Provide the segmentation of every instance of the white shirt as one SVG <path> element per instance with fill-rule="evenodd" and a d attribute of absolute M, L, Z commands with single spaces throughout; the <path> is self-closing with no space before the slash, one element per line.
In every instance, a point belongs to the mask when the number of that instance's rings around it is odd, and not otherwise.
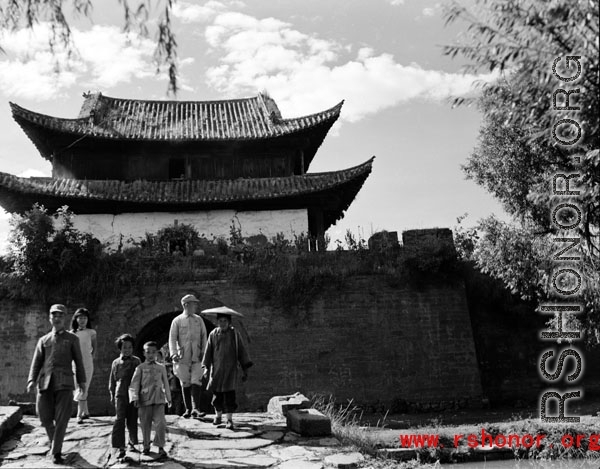
<path fill-rule="evenodd" d="M 204 351 L 207 341 L 207 332 L 202 318 L 196 314 L 187 315 L 184 311 L 174 319 L 171 324 L 169 336 L 169 348 L 171 356 L 178 355 L 181 363 L 193 363 L 202 361 Z"/>

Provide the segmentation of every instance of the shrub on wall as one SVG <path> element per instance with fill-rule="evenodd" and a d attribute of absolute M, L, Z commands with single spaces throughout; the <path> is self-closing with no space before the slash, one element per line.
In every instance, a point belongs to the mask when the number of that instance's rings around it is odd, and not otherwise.
<path fill-rule="evenodd" d="M 48 214 L 45 208 L 36 204 L 31 210 L 22 215 L 16 215 L 11 218 L 11 228 L 8 254 L 4 260 L 3 283 L 13 286 L 9 289 L 13 297 L 19 297 L 19 290 L 28 290 L 27 285 L 34 284 L 46 290 L 52 288 L 63 282 L 79 279 L 93 268 L 101 254 L 102 248 L 98 240 L 88 233 L 81 233 L 73 227 L 73 215 L 66 206 L 60 209 L 53 215 Z"/>

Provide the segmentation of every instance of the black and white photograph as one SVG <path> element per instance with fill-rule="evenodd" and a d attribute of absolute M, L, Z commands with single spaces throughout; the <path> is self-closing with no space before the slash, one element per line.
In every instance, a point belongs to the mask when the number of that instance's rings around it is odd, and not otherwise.
<path fill-rule="evenodd" d="M 600 14 L 597 0 L 0 0 L 0 345 L 0 468 L 202 468 L 599 469 L 600 461 Z"/>

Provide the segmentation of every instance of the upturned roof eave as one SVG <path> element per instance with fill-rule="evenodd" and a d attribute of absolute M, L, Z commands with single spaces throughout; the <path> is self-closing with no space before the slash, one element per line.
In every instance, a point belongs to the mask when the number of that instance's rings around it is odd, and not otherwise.
<path fill-rule="evenodd" d="M 238 196 L 233 192 L 226 197 L 217 193 L 212 198 L 208 195 L 200 200 L 188 201 L 173 199 L 162 201 L 158 199 L 138 200 L 134 198 L 122 197 L 116 199 L 105 194 L 95 195 L 89 192 L 85 195 L 76 193 L 73 189 L 95 181 L 42 178 L 21 178 L 5 173 L 0 173 L 0 204 L 10 212 L 21 213 L 30 209 L 34 201 L 45 203 L 50 210 L 64 205 L 83 207 L 83 210 L 74 210 L 75 213 L 116 213 L 153 211 L 169 211 L 173 210 L 186 211 L 233 207 L 244 207 L 262 209 L 274 207 L 310 205 L 320 200 L 327 200 L 327 194 L 339 192 L 341 196 L 341 206 L 334 210 L 334 219 L 339 219 L 355 197 L 371 171 L 373 158 L 360 165 L 336 172 L 315 173 L 285 178 L 262 178 L 262 182 L 272 182 L 273 192 L 266 194 L 252 194 L 243 192 Z M 121 181 L 102 181 L 107 187 L 107 192 L 118 188 L 119 184 L 128 184 L 134 188 L 136 184 L 143 189 L 145 181 L 135 181 L 128 183 Z M 183 185 L 172 184 L 165 193 L 182 191 Z M 206 187 L 215 188 L 223 181 L 204 181 Z M 163 181 L 156 181 L 157 185 L 171 183 Z M 315 181 L 324 180 L 319 184 L 310 184 Z M 195 182 L 188 181 L 187 188 Z M 106 206 L 112 209 L 102 211 Z"/>
<path fill-rule="evenodd" d="M 177 143 L 198 142 L 225 142 L 269 140 L 302 133 L 326 125 L 328 130 L 339 117 L 344 100 L 330 108 L 317 113 L 294 118 L 279 119 L 271 124 L 274 129 L 270 134 L 245 136 L 177 137 L 148 138 L 144 137 L 119 134 L 96 125 L 91 117 L 63 118 L 40 113 L 24 108 L 13 102 L 9 102 L 14 119 L 24 130 L 39 150 L 40 144 L 37 140 L 36 130 L 30 129 L 28 124 L 39 127 L 52 133 L 70 134 L 79 137 L 84 136 L 101 140 L 124 140 L 137 142 L 152 141 L 160 141 Z M 308 124 L 300 125 L 295 128 L 288 128 L 293 123 L 300 123 L 305 121 L 313 121 Z M 324 138 L 323 136 L 317 146 L 318 147 Z M 238 100 L 227 100 L 232 102 Z"/>

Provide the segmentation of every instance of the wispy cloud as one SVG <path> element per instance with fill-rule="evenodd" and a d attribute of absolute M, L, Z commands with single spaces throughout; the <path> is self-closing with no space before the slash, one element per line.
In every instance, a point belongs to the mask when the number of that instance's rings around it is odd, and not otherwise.
<path fill-rule="evenodd" d="M 211 21 L 218 13 L 226 11 L 228 7 L 222 2 L 212 0 L 202 4 L 192 3 L 183 1 L 175 3 L 173 6 L 173 15 L 184 23 L 201 23 Z"/>
<path fill-rule="evenodd" d="M 72 30 L 73 38 L 76 48 L 75 53 L 69 57 L 65 50 L 59 47 L 54 54 L 50 51 L 49 42 L 51 31 L 49 24 L 41 23 L 31 30 L 23 29 L 2 35 L 1 42 L 6 52 L 5 56 L 0 58 L 0 91 L 10 97 L 44 100 L 54 98 L 76 83 L 94 88 L 110 88 L 133 79 L 153 76 L 156 71 L 151 59 L 155 48 L 153 41 L 138 36 L 132 33 L 124 33 L 118 27 L 97 25 L 86 31 Z"/>
<path fill-rule="evenodd" d="M 437 15 L 441 13 L 442 11 L 442 7 L 441 3 L 436 3 L 431 7 L 425 7 L 422 11 L 422 16 L 427 18 L 428 17 L 432 17 Z"/>
<path fill-rule="evenodd" d="M 39 170 L 30 168 L 25 170 L 18 174 L 16 175 L 19 177 L 29 178 L 30 177 L 50 177 L 50 175 Z"/>
<path fill-rule="evenodd" d="M 252 94 L 265 88 L 278 101 L 285 112 L 296 115 L 318 111 L 343 99 L 347 99 L 341 118 L 350 122 L 359 120 L 368 115 L 413 99 L 443 100 L 451 96 L 462 96 L 473 92 L 473 83 L 478 80 L 491 80 L 489 75 L 478 76 L 423 69 L 417 64 L 401 64 L 389 53 L 376 54 L 372 49 L 362 48 L 350 56 L 351 47 L 333 41 L 310 36 L 292 28 L 291 24 L 272 18 L 259 19 L 242 13 L 226 12 L 216 16 L 212 24 L 206 28 L 205 36 L 209 46 L 218 59 L 218 65 L 208 68 L 207 79 L 209 85 L 229 96 Z"/>

